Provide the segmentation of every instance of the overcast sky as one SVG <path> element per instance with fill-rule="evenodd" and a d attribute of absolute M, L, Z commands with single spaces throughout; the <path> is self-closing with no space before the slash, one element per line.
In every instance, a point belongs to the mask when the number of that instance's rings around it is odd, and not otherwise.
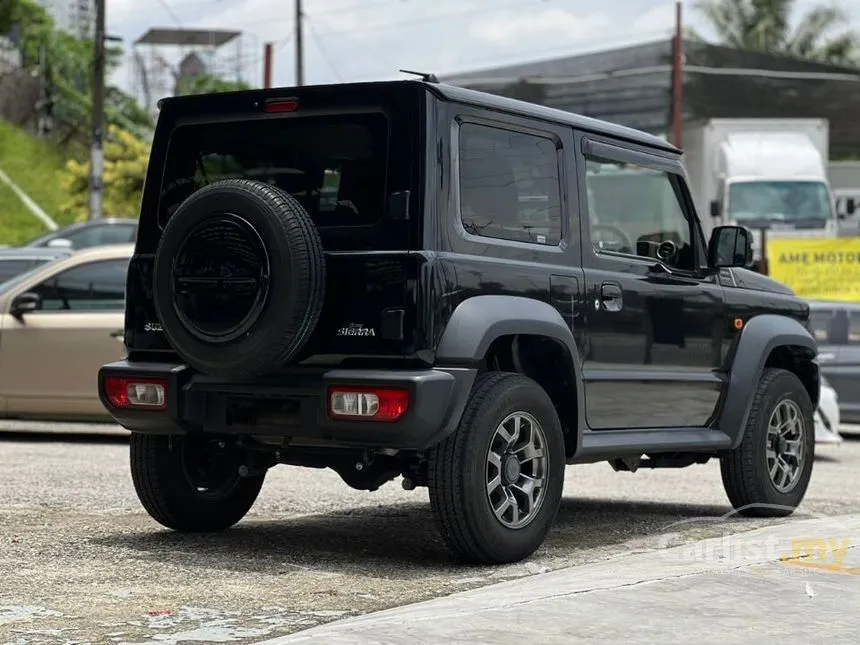
<path fill-rule="evenodd" d="M 597 50 L 670 36 L 674 25 L 674 0 L 305 0 L 305 83 L 322 83 L 399 77 L 398 68 L 446 73 L 484 69 L 500 65 Z M 263 43 L 277 42 L 273 76 L 276 85 L 294 84 L 293 0 L 107 0 L 108 33 L 123 37 L 126 49 L 150 27 L 231 29 L 243 32 L 241 42 L 225 46 L 220 55 L 220 72 L 240 66 L 245 80 L 255 85 L 261 84 Z M 692 0 L 684 0 L 685 23 L 696 28 L 706 36 L 711 35 L 694 8 Z M 134 87 L 131 65 L 125 64 L 111 81 L 128 90 Z M 860 21 L 860 0 L 837 0 L 846 8 Z M 175 52 L 163 51 L 164 59 L 173 62 L 178 58 Z M 799 0 L 799 8 L 820 4 L 814 0 Z"/>

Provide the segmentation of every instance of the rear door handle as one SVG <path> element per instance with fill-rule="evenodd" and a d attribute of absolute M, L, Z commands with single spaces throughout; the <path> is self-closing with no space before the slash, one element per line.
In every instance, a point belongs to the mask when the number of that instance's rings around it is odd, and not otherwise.
<path fill-rule="evenodd" d="M 621 287 L 615 284 L 605 283 L 601 287 L 601 302 L 605 311 L 615 312 L 620 311 L 623 306 L 623 297 Z"/>
<path fill-rule="evenodd" d="M 124 331 L 123 329 L 119 329 L 109 333 L 112 338 L 117 338 L 122 339 L 124 336 Z"/>

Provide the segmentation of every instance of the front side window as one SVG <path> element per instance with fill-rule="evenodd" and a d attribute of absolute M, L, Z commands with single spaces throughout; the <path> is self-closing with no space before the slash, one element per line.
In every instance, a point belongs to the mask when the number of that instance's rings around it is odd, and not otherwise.
<path fill-rule="evenodd" d="M 561 198 L 559 165 L 556 143 L 551 139 L 494 127 L 465 123 L 459 128 L 459 192 L 462 223 L 468 233 L 487 237 L 540 244 L 557 245 L 561 237 Z"/>
<path fill-rule="evenodd" d="M 597 252 L 615 252 L 658 260 L 671 267 L 691 271 L 695 268 L 691 224 L 681 205 L 678 191 L 679 179 L 669 173 L 631 164 L 587 156 L 586 171 L 587 196 L 592 244 Z"/>
<path fill-rule="evenodd" d="M 103 260 L 89 263 L 63 271 L 29 290 L 41 296 L 41 310 L 103 311 L 120 310 L 124 309 L 126 278 L 129 260 Z"/>

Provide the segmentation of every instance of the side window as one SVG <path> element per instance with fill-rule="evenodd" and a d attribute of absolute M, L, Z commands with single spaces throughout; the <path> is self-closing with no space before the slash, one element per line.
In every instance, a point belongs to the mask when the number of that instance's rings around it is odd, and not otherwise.
<path fill-rule="evenodd" d="M 690 271 L 695 269 L 695 257 L 691 224 L 682 208 L 676 182 L 670 173 L 587 155 L 586 172 L 587 195 L 592 244 L 596 251 L 609 251 L 659 260 L 670 267 Z"/>
<path fill-rule="evenodd" d="M 459 128 L 459 158 L 460 207 L 463 226 L 468 233 L 499 239 L 554 245 L 559 243 L 561 236 L 561 207 L 558 153 L 555 142 L 551 139 L 498 128 L 466 123 Z"/>
<path fill-rule="evenodd" d="M 856 310 L 851 310 L 849 313 L 849 328 L 847 344 L 856 346 L 860 346 L 860 311 Z"/>
<path fill-rule="evenodd" d="M 41 296 L 41 310 L 103 311 L 123 310 L 125 302 L 125 287 L 129 260 L 106 260 L 93 262 L 69 269 L 54 276 L 31 290 Z"/>
<path fill-rule="evenodd" d="M 72 246 L 76 249 L 80 249 L 89 248 L 95 246 L 115 244 L 123 244 L 132 241 L 135 228 L 135 224 L 105 224 L 83 228 L 64 237 L 72 243 Z"/>
<path fill-rule="evenodd" d="M 807 325 L 811 335 L 819 342 L 824 343 L 832 343 L 837 341 L 831 340 L 835 319 L 835 311 L 831 309 L 819 308 L 811 309 Z"/>

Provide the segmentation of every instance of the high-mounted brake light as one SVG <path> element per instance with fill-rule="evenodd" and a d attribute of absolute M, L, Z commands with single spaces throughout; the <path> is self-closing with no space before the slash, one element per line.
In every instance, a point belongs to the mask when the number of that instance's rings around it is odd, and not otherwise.
<path fill-rule="evenodd" d="M 167 382 L 161 379 L 137 378 L 106 377 L 104 382 L 105 394 L 112 406 L 126 409 L 130 408 L 162 410 L 166 408 L 167 398 Z"/>
<path fill-rule="evenodd" d="M 268 113 L 283 113 L 296 111 L 299 106 L 297 99 L 280 99 L 267 102 L 265 106 L 265 111 Z"/>
<path fill-rule="evenodd" d="M 406 413 L 409 403 L 409 393 L 406 389 L 363 387 L 351 387 L 337 386 L 329 389 L 328 404 L 330 416 L 336 419 L 355 420 L 396 421 Z"/>

